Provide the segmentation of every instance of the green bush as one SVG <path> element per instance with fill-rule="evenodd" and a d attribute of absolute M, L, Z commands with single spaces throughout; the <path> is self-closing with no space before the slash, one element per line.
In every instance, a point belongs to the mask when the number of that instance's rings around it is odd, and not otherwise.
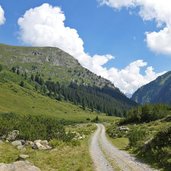
<path fill-rule="evenodd" d="M 144 141 L 142 140 L 146 139 L 146 138 L 148 134 L 146 130 L 141 128 L 136 128 L 138 129 L 134 129 L 131 131 L 130 132 L 128 136 L 129 140 L 129 145 L 133 147 L 141 147 Z"/>
<path fill-rule="evenodd" d="M 20 131 L 19 139 L 32 140 L 41 139 L 45 139 L 49 140 L 55 138 L 59 140 L 66 141 L 70 141 L 73 139 L 74 135 L 71 133 L 66 133 L 63 125 L 60 121 L 53 117 L 42 116 L 24 115 L 18 115 L 14 113 L 0 113 L 0 136 L 5 135 L 9 134 L 7 133 L 9 132 L 16 129 Z"/>
<path fill-rule="evenodd" d="M 140 155 L 144 157 L 149 159 L 154 162 L 157 163 L 158 166 L 167 169 L 171 168 L 171 127 L 169 127 L 157 133 L 153 139 L 147 144 L 148 146 L 149 147 L 142 150 L 138 150 L 140 151 Z"/>

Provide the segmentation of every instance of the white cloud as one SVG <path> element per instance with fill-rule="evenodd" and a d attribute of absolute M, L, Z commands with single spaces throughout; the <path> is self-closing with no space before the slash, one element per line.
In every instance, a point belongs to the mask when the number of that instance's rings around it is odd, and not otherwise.
<path fill-rule="evenodd" d="M 5 22 L 4 10 L 3 9 L 0 4 L 0 25 L 3 25 Z"/>
<path fill-rule="evenodd" d="M 120 70 L 116 69 L 117 68 L 112 68 L 108 70 L 110 80 L 115 83 L 116 86 L 118 87 L 125 93 L 131 94 L 136 90 L 143 85 L 148 83 L 153 80 L 160 75 L 164 73 L 155 73 L 152 66 L 148 66 L 148 64 L 142 60 L 136 60 L 124 68 Z M 144 68 L 145 68 L 145 75 L 141 74 L 141 69 Z"/>
<path fill-rule="evenodd" d="M 161 30 L 157 32 L 150 32 L 146 33 L 146 38 L 147 46 L 153 51 L 158 53 L 167 54 L 171 55 L 171 1 L 169 0 L 99 0 L 99 1 L 102 5 L 104 4 L 109 6 L 115 9 L 119 9 L 124 7 L 129 8 L 139 7 L 139 14 L 142 18 L 144 20 L 155 20 L 157 25 L 157 27 L 161 27 Z"/>
<path fill-rule="evenodd" d="M 134 6 L 134 0 L 97 0 L 99 1 L 101 5 L 107 5 L 112 7 L 115 8 L 119 9 L 123 7 L 130 7 Z"/>
<path fill-rule="evenodd" d="M 152 67 L 147 67 L 147 63 L 141 60 L 138 60 L 133 62 L 123 69 L 120 70 L 114 67 L 107 69 L 104 65 L 114 58 L 111 54 L 101 55 L 97 54 L 93 56 L 88 55 L 84 50 L 84 42 L 80 37 L 76 29 L 71 28 L 65 26 L 65 16 L 59 7 L 53 7 L 48 4 L 44 4 L 40 6 L 30 10 L 26 11 L 24 15 L 18 19 L 18 23 L 20 28 L 20 39 L 25 43 L 34 46 L 49 46 L 58 47 L 72 55 L 79 61 L 82 65 L 98 75 L 100 75 L 105 78 L 110 80 L 112 82 L 118 87 L 125 93 L 133 93 L 136 89 L 145 84 L 155 79 L 159 74 L 155 73 Z M 145 75 L 141 75 L 140 71 L 142 67 L 146 67 L 146 71 Z"/>

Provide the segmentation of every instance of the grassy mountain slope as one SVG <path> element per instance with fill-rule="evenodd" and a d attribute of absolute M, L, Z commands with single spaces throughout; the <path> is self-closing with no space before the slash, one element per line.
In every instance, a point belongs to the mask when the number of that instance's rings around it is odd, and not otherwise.
<path fill-rule="evenodd" d="M 110 117 L 100 113 L 92 112 L 88 109 L 83 110 L 81 106 L 73 104 L 69 102 L 56 100 L 44 95 L 40 94 L 40 92 L 35 90 L 35 83 L 29 80 L 27 80 L 22 76 L 3 68 L 0 72 L 0 137 L 13 130 L 16 129 L 20 131 L 20 135 L 19 139 L 31 140 L 40 139 L 47 139 L 54 148 L 52 150 L 44 151 L 31 149 L 29 146 L 24 152 L 30 156 L 28 160 L 43 171 L 62 170 L 84 170 L 91 171 L 93 170 L 93 166 L 89 152 L 89 139 L 92 133 L 96 128 L 94 124 L 90 123 L 98 116 L 99 121 L 108 121 L 112 122 L 118 118 L 114 117 Z M 0 163 L 10 163 L 16 161 L 19 155 L 24 153 L 23 151 L 19 150 L 8 142 L 0 143 Z M 85 136 L 85 139 L 73 141 L 72 139 L 72 132 L 77 132 Z M 25 86 L 23 87 L 19 84 L 24 81 Z M 54 136 L 49 136 L 54 132 Z M 60 137 L 55 137 L 60 133 Z"/>
<path fill-rule="evenodd" d="M 57 48 L 47 47 L 42 48 L 40 47 L 17 47 L 4 45 L 0 44 L 0 58 L 1 64 L 11 70 L 11 69 L 19 75 L 25 75 L 33 81 L 37 82 L 36 89 L 38 88 L 45 90 L 48 95 L 54 98 L 61 98 L 61 97 L 65 100 L 69 100 L 75 104 L 90 108 L 94 110 L 107 113 L 110 115 L 122 115 L 124 110 L 125 110 L 137 104 L 130 100 L 123 94 L 109 81 L 94 74 L 88 70 L 82 67 L 73 57 L 68 54 Z"/>
<path fill-rule="evenodd" d="M 13 67 L 19 67 L 20 71 L 24 73 L 24 72 L 28 72 L 29 74 L 38 72 L 42 74 L 46 81 L 49 77 L 50 78 L 55 81 L 57 81 L 65 83 L 69 83 L 73 81 L 77 82 L 79 84 L 83 84 L 93 86 L 102 87 L 106 85 L 107 85 L 115 89 L 114 85 L 107 80 L 103 78 L 99 77 L 88 70 L 82 67 L 78 62 L 78 61 L 68 54 L 58 48 L 46 47 L 40 48 L 42 47 L 23 47 L 9 46 L 0 44 L 0 60 L 2 64 L 6 65 L 10 69 Z"/>
<path fill-rule="evenodd" d="M 138 103 L 144 104 L 147 103 L 165 103 L 170 104 L 171 102 L 171 72 L 167 72 L 167 73 L 159 77 L 155 80 L 146 85 L 145 85 L 137 90 L 133 95 L 131 99 L 137 102 Z"/>
<path fill-rule="evenodd" d="M 56 118 L 57 119 L 62 120 L 62 119 L 74 122 L 86 122 L 86 118 L 94 119 L 98 113 L 92 112 L 88 110 L 84 110 L 79 106 L 74 105 L 68 102 L 62 101 L 58 101 L 42 95 L 36 91 L 35 92 L 34 86 L 30 84 L 31 83 L 25 81 L 26 87 L 24 88 L 20 86 L 19 85 L 19 84 L 23 78 L 23 77 L 6 70 L 4 70 L 0 72 L 0 113 L 7 113 L 12 112 L 23 115 L 38 115 L 51 116 Z M 102 116 L 101 114 L 102 119 L 107 117 L 102 114 Z"/>

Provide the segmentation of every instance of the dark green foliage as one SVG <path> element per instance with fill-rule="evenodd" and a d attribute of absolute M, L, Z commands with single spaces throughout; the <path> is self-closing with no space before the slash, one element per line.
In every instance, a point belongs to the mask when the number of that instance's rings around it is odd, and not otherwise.
<path fill-rule="evenodd" d="M 148 131 L 147 133 L 146 129 L 140 128 L 136 128 L 138 129 L 133 129 L 133 130 L 129 132 L 128 136 L 129 140 L 129 144 L 130 146 L 137 147 L 142 146 L 142 145 L 144 141 L 142 140 L 145 140 L 148 135 Z"/>
<path fill-rule="evenodd" d="M 21 81 L 19 85 L 22 87 L 24 87 L 25 84 L 24 81 Z"/>
<path fill-rule="evenodd" d="M 42 139 L 46 139 L 49 140 L 54 138 L 57 139 L 64 141 L 70 141 L 73 137 L 74 135 L 70 133 L 68 133 L 66 134 L 63 124 L 66 124 L 66 121 L 62 121 L 62 122 L 54 118 L 45 116 L 34 116 L 30 115 L 22 116 L 12 113 L 0 113 L 0 136 L 6 135 L 11 131 L 16 129 L 20 131 L 19 139 L 30 140 Z"/>
<path fill-rule="evenodd" d="M 156 120 L 166 117 L 166 116 L 170 114 L 169 113 L 170 109 L 169 106 L 160 104 L 156 105 L 152 105 L 148 104 L 150 105 L 145 105 L 137 107 L 134 108 L 128 111 L 126 115 L 126 118 L 121 121 L 120 124 L 136 123 L 150 122 Z"/>
<path fill-rule="evenodd" d="M 101 77 L 96 75 L 90 71 L 82 67 L 73 57 L 61 50 L 57 48 L 47 47 L 17 47 L 12 46 L 0 45 L 1 57 L 1 63 L 7 68 L 12 70 L 12 72 L 16 73 L 24 77 L 24 79 L 28 81 L 32 81 L 31 85 L 32 84 L 36 84 L 35 89 L 44 95 L 47 95 L 54 99 L 70 101 L 76 105 L 82 106 L 83 109 L 89 109 L 93 112 L 94 111 L 103 112 L 109 115 L 123 116 L 123 111 L 128 109 L 136 104 L 119 91 L 111 82 Z M 57 86 L 58 81 L 61 87 Z M 27 71 L 27 75 L 25 74 Z"/>
<path fill-rule="evenodd" d="M 115 125 L 111 125 L 107 128 L 106 133 L 112 138 L 116 138 L 127 137 L 128 133 L 128 131 L 118 129 L 120 128 Z"/>
<path fill-rule="evenodd" d="M 19 75 L 20 75 L 20 70 L 18 68 L 16 73 Z"/>
<path fill-rule="evenodd" d="M 27 80 L 27 73 L 25 71 L 24 75 L 24 79 Z"/>
<path fill-rule="evenodd" d="M 93 122 L 98 123 L 99 121 L 99 119 L 97 115 L 91 122 Z"/>
<path fill-rule="evenodd" d="M 169 171 L 169 168 L 171 168 L 171 127 L 168 127 L 161 131 L 156 134 L 154 138 L 145 145 L 142 147 L 140 149 L 139 155 L 143 157 L 145 157 L 149 159 L 154 162 L 156 162 L 158 166 L 164 168 L 164 169 Z"/>
<path fill-rule="evenodd" d="M 119 91 L 117 92 L 112 89 L 113 88 L 108 88 L 107 86 L 102 88 L 94 87 L 82 85 L 76 85 L 78 84 L 72 82 L 68 85 L 64 84 L 60 84 L 59 82 L 55 82 L 51 80 L 44 81 L 44 79 L 40 76 L 39 72 L 35 74 L 37 75 L 31 74 L 31 81 L 34 82 L 36 91 L 40 91 L 43 95 L 47 95 L 52 98 L 54 98 L 59 101 L 64 100 L 72 102 L 76 105 L 80 105 L 84 109 L 89 108 L 92 112 L 95 111 L 101 112 L 105 113 L 109 115 L 119 116 L 123 116 L 123 113 L 126 111 L 123 109 L 127 109 L 131 106 L 135 105 L 135 103 L 131 101 L 127 101 L 127 97 L 126 99 L 125 96 L 121 97 Z M 125 100 L 125 103 L 121 102 Z"/>
<path fill-rule="evenodd" d="M 0 73 L 3 69 L 3 67 L 0 63 Z"/>
<path fill-rule="evenodd" d="M 31 74 L 31 80 L 34 81 L 35 81 L 35 78 L 33 74 Z"/>
<path fill-rule="evenodd" d="M 16 67 L 12 67 L 11 70 L 14 74 L 15 73 L 17 69 Z"/>

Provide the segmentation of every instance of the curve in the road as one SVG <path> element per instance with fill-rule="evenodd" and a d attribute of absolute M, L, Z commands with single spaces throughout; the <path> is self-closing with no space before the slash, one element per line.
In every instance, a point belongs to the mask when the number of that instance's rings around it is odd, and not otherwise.
<path fill-rule="evenodd" d="M 101 124 L 97 124 L 97 129 L 93 136 L 92 137 L 90 147 L 90 152 L 95 166 L 95 170 L 98 171 L 112 171 L 116 170 L 127 171 L 155 171 L 145 164 L 142 163 L 138 161 L 127 153 L 118 149 L 111 144 L 108 140 L 105 133 L 105 127 Z"/>

